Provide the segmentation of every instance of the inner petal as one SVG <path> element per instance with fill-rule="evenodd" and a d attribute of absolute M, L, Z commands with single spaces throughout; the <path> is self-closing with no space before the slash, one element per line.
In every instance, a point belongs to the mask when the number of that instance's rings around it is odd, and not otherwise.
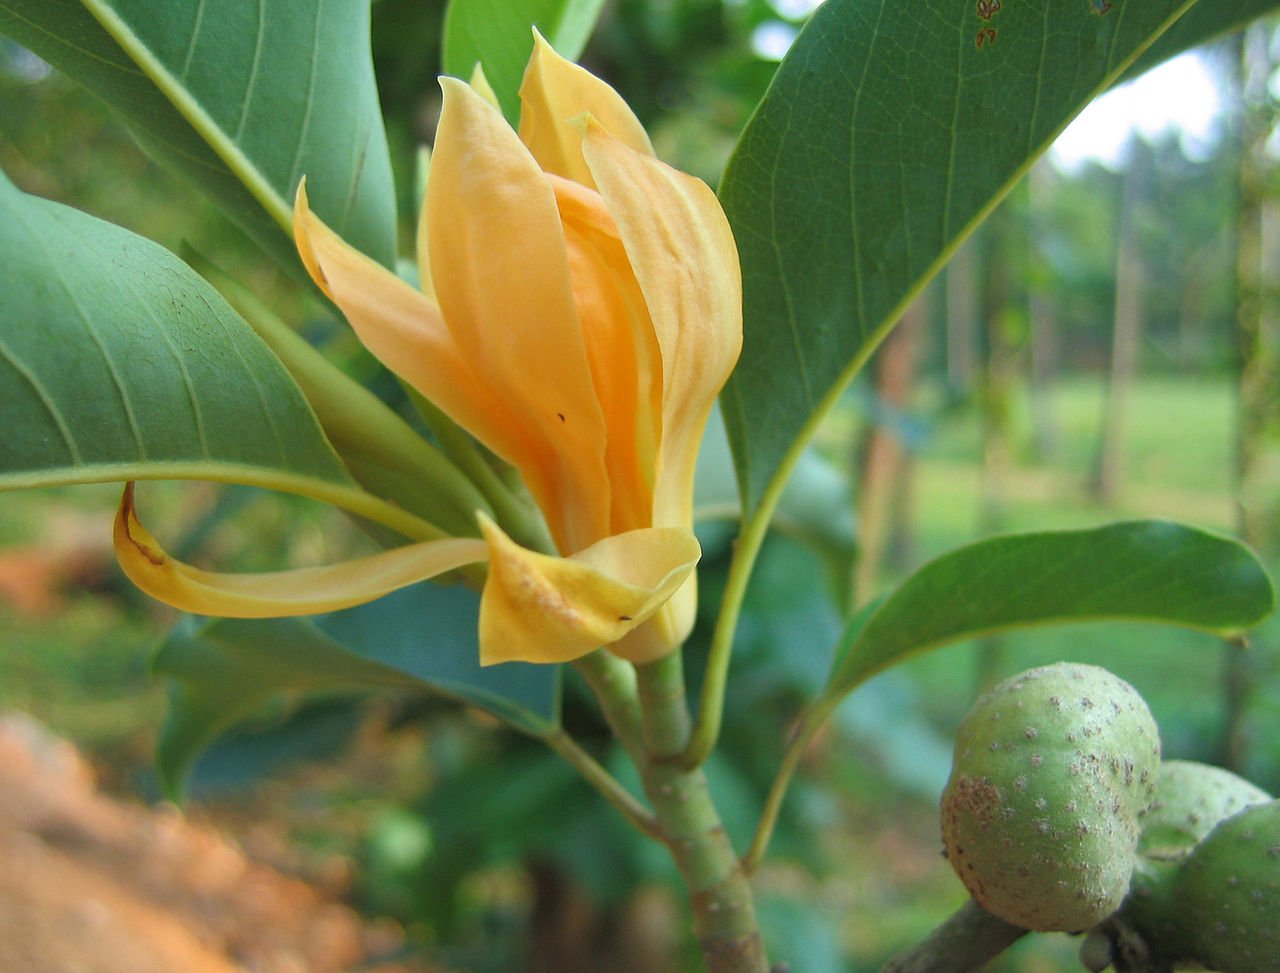
<path fill-rule="evenodd" d="M 645 301 L 615 225 L 599 194 L 568 180 L 549 175 L 563 223 L 571 277 L 596 394 L 604 414 L 607 432 L 605 459 L 612 487 L 611 534 L 651 526 L 656 459 L 662 420 L 662 372 L 660 351 Z"/>

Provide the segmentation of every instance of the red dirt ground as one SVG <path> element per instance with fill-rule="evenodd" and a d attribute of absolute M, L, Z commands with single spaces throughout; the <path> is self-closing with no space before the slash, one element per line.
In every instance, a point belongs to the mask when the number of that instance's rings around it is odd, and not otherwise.
<path fill-rule="evenodd" d="M 72 746 L 21 714 L 0 715 L 0 973 L 354 973 L 429 973 L 424 968 L 372 962 L 370 956 L 387 954 L 387 927 L 370 925 L 324 892 L 252 859 L 216 830 L 189 821 L 176 810 L 120 802 L 98 791 L 91 769 Z"/>

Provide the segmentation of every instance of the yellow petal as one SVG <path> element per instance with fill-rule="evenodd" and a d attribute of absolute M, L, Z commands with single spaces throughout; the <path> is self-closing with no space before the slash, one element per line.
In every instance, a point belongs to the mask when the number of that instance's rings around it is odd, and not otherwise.
<path fill-rule="evenodd" d="M 532 552 L 514 543 L 496 525 L 481 515 L 481 529 L 490 547 L 490 572 L 482 597 L 479 628 L 482 665 L 513 661 L 552 663 L 573 660 L 616 641 L 651 617 L 692 573 L 701 552 L 691 531 L 676 529 L 644 529 L 610 537 L 566 559 Z"/>
<path fill-rule="evenodd" d="M 500 105 L 496 94 L 488 80 L 481 64 L 478 61 L 469 80 L 470 86 L 489 103 L 500 110 Z"/>
<path fill-rule="evenodd" d="M 708 185 L 624 144 L 590 120 L 584 150 L 606 206 L 615 221 L 650 314 L 663 361 L 662 424 L 653 524 L 657 526 L 688 526 L 691 521 L 693 473 L 700 441 L 711 407 L 737 361 L 742 339 L 741 276 L 737 250 L 726 217 Z"/>
<path fill-rule="evenodd" d="M 507 407 L 511 433 L 522 445 L 523 456 L 502 455 L 516 463 L 546 517 L 561 551 L 576 550 L 608 533 L 609 485 L 604 462 L 605 426 L 595 391 L 570 282 L 568 259 L 554 193 L 541 170 L 498 111 L 467 85 L 445 77 L 443 107 L 428 186 L 428 249 L 440 308 L 458 348 L 479 380 L 496 390 Z"/>
<path fill-rule="evenodd" d="M 652 155 L 653 151 L 646 132 L 627 104 L 612 87 L 583 68 L 560 56 L 541 36 L 535 32 L 535 47 L 520 90 L 522 102 L 520 137 L 545 171 L 564 177 L 594 189 L 594 178 L 582 155 L 583 130 L 572 121 L 587 112 L 615 138 L 639 152 Z"/>
<path fill-rule="evenodd" d="M 682 645 L 689 636 L 695 620 L 697 604 L 697 581 L 695 573 L 691 573 L 685 581 L 659 609 L 644 623 L 610 646 L 611 653 L 634 663 L 645 664 L 656 661 Z"/>
<path fill-rule="evenodd" d="M 607 428 L 606 459 L 611 485 L 610 534 L 651 526 L 657 444 L 661 426 L 661 356 L 645 304 L 616 227 L 599 194 L 569 180 L 550 175 L 564 227 L 571 277 L 596 391 Z"/>
<path fill-rule="evenodd" d="M 171 558 L 136 518 L 133 483 L 127 484 L 114 527 L 114 545 L 120 565 L 131 581 L 150 596 L 186 612 L 222 617 L 261 618 L 314 614 L 346 608 L 372 601 L 393 591 L 488 557 L 486 543 L 477 539 L 448 539 L 410 545 L 335 565 L 271 573 L 223 574 L 201 570 Z"/>
<path fill-rule="evenodd" d="M 294 231 L 300 254 L 315 281 L 340 308 L 362 342 L 386 367 L 437 405 L 492 450 L 520 467 L 536 456 L 521 435 L 519 425 L 509 408 L 461 353 L 434 302 L 383 267 L 348 245 L 308 208 L 304 183 L 299 189 L 295 204 Z"/>

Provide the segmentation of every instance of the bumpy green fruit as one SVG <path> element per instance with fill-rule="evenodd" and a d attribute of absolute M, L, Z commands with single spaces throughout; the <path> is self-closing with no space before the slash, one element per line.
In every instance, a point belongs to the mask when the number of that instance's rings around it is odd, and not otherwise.
<path fill-rule="evenodd" d="M 1280 973 L 1280 800 L 1254 805 L 1219 823 L 1193 850 L 1181 868 L 1177 888 L 1179 902 L 1178 913 L 1194 937 L 1195 958 L 1220 973 Z"/>
<path fill-rule="evenodd" d="M 1270 801 L 1271 796 L 1261 788 L 1225 769 L 1191 761 L 1167 760 L 1161 764 L 1157 782 L 1156 797 L 1145 818 L 1139 844 L 1139 853 L 1161 859 L 1177 858 L 1186 854 L 1221 821 L 1254 804 Z"/>
<path fill-rule="evenodd" d="M 1186 922 L 1181 910 L 1181 896 L 1178 888 L 1182 864 L 1195 847 L 1217 824 L 1250 805 L 1270 801 L 1270 795 L 1243 778 L 1221 768 L 1195 762 L 1171 760 L 1161 764 L 1155 798 L 1144 819 L 1139 845 L 1140 858 L 1132 877 L 1130 891 L 1119 912 L 1122 920 L 1142 937 L 1153 955 L 1173 962 L 1195 957 L 1194 927 Z"/>
<path fill-rule="evenodd" d="M 1128 888 L 1139 836 L 1139 819 L 1153 799 L 1160 751 L 1157 727 L 1141 696 L 1123 680 L 1098 667 L 1063 663 L 1031 670 L 1000 684 L 977 701 L 958 729 L 953 771 L 942 798 L 942 827 L 948 858 L 979 906 L 1009 923 L 1036 931 L 1082 931 L 1114 912 Z"/>

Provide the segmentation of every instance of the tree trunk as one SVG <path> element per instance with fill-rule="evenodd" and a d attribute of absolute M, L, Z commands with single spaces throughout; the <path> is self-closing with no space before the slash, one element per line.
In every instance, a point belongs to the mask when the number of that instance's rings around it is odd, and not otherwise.
<path fill-rule="evenodd" d="M 1138 207 L 1142 196 L 1142 164 L 1140 152 L 1135 151 L 1130 159 L 1124 180 L 1117 251 L 1113 341 L 1110 372 L 1094 481 L 1094 496 L 1105 505 L 1114 504 L 1124 484 L 1129 398 L 1138 363 L 1142 328 L 1142 292 L 1145 277 L 1137 230 Z"/>
<path fill-rule="evenodd" d="M 973 390 L 977 368 L 975 342 L 979 312 L 978 301 L 976 240 L 972 238 L 960 246 L 947 266 L 945 276 L 947 374 L 949 387 L 955 395 L 966 396 Z"/>
<path fill-rule="evenodd" d="M 1059 453 L 1060 435 L 1052 406 L 1053 381 L 1058 369 L 1059 346 L 1057 321 L 1053 302 L 1049 297 L 1045 284 L 1049 272 L 1047 256 L 1040 244 L 1043 234 L 1040 222 L 1045 203 L 1054 190 L 1052 171 L 1047 162 L 1043 161 L 1032 169 L 1029 178 L 1029 218 L 1031 258 L 1034 262 L 1027 276 L 1030 323 L 1030 372 L 1029 391 L 1032 427 L 1032 445 L 1036 458 L 1042 462 L 1051 460 Z"/>
<path fill-rule="evenodd" d="M 905 518 L 909 523 L 910 513 L 904 500 L 911 493 L 904 482 L 909 474 L 908 457 L 900 435 L 891 422 L 874 421 L 863 443 L 859 467 L 857 496 L 858 518 L 858 556 L 854 576 L 854 593 L 860 602 L 871 596 L 884 563 L 886 554 L 895 540 L 901 545 Z M 921 342 L 930 307 L 930 291 L 925 291 L 910 306 L 877 354 L 875 370 L 875 411 L 893 416 L 907 409 L 915 380 Z"/>
<path fill-rule="evenodd" d="M 1237 245 L 1239 392 L 1237 444 L 1237 525 L 1242 538 L 1269 561 L 1280 555 L 1280 200 L 1276 188 L 1276 165 L 1265 144 L 1280 114 L 1267 86 L 1277 64 L 1269 51 L 1277 23 L 1273 20 L 1251 27 L 1240 49 L 1242 107 L 1241 190 Z M 1257 686 L 1259 662 L 1275 647 L 1258 645 L 1248 656 L 1230 647 L 1225 675 L 1226 723 L 1221 763 L 1240 770 L 1246 762 L 1244 722 L 1250 688 Z"/>

